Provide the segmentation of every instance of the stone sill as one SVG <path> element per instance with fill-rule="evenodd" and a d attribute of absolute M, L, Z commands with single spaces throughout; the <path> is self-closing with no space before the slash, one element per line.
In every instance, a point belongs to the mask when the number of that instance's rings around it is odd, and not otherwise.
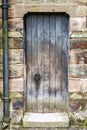
<path fill-rule="evenodd" d="M 65 127 L 69 127 L 69 120 L 68 113 L 64 112 L 62 113 L 25 113 L 23 120 L 23 127 L 27 128 L 30 127 L 35 128 L 36 127 L 40 128 L 44 128 L 47 127 L 45 128 L 53 127 L 51 128 L 59 127 L 64 128 Z"/>

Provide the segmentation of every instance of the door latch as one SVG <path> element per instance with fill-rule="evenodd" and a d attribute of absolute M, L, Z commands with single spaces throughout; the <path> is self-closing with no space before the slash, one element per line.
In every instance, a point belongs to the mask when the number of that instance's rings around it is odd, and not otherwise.
<path fill-rule="evenodd" d="M 34 77 L 35 81 L 38 81 L 36 82 L 40 81 L 41 77 L 40 74 L 37 73 L 37 75 L 36 73 Z"/>

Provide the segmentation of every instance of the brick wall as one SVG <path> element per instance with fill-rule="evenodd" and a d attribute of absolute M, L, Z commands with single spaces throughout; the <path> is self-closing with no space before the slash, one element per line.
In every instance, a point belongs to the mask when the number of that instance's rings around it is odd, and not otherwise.
<path fill-rule="evenodd" d="M 11 5 L 9 9 L 9 30 L 8 28 L 9 36 L 9 85 L 11 102 L 10 103 L 10 109 L 12 120 L 13 121 L 11 121 L 13 125 L 16 124 L 16 125 L 20 124 L 21 117 L 23 116 L 24 103 L 23 100 L 23 95 L 24 87 L 23 89 L 24 79 L 24 72 L 23 51 L 24 47 L 23 34 L 23 19 L 24 15 L 28 12 L 65 12 L 69 14 L 70 16 L 70 40 L 69 49 L 70 47 L 69 54 L 69 91 L 70 95 L 69 108 L 70 117 L 72 121 L 73 124 L 81 124 L 87 125 L 87 110 L 86 112 L 87 106 L 86 102 L 87 100 L 87 17 L 86 19 L 87 13 L 86 0 L 9 0 L 9 4 Z M 3 72 L 2 65 L 3 67 L 2 60 L 2 30 L 2 24 L 1 26 L 2 20 L 1 21 L 2 16 L 2 12 L 0 8 L 0 97 L 2 97 L 3 93 Z M 2 116 L 2 111 L 3 109 L 2 104 L 2 100 L 0 100 L 0 119 Z M 81 117 L 84 117 L 80 119 L 81 115 L 81 111 L 84 116 Z M 79 120 L 76 115 L 76 114 L 79 114 Z M 0 0 L 0 4 L 1 2 L 1 0 Z"/>

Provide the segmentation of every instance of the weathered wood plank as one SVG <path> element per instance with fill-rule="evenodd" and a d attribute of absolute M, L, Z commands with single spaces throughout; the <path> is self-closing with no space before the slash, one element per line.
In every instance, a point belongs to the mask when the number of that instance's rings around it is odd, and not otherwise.
<path fill-rule="evenodd" d="M 61 90 L 62 94 L 61 97 L 62 95 L 62 100 L 61 104 L 62 106 L 61 111 L 62 109 L 67 110 L 68 106 L 68 102 L 67 104 L 68 98 L 68 17 L 64 16 L 62 16 L 62 22 L 61 20 L 62 25 L 61 29 L 62 37 L 62 64 L 61 65 L 62 69 L 61 67 L 62 71 L 62 78 L 61 79 L 62 83 Z"/>
<path fill-rule="evenodd" d="M 23 62 L 23 49 L 9 49 L 9 64 L 22 64 Z M 3 62 L 3 52 L 1 48 L 0 50 L 0 64 L 4 63 Z"/>
<path fill-rule="evenodd" d="M 45 15 L 47 16 L 44 16 L 44 31 L 43 38 L 44 36 L 43 42 L 44 46 L 43 51 L 43 65 L 44 73 L 43 71 L 44 76 L 43 74 L 44 84 L 43 82 L 44 91 L 43 89 L 44 95 L 44 112 L 49 112 L 50 107 L 50 103 L 49 92 L 50 88 L 49 84 L 50 86 L 49 81 L 49 15 Z"/>
<path fill-rule="evenodd" d="M 26 54 L 26 79 L 27 77 L 26 83 L 27 87 L 26 85 L 26 90 L 25 95 L 26 93 L 25 97 L 26 95 L 26 102 L 27 100 L 26 105 L 26 109 L 27 111 L 31 111 L 32 113 L 32 106 L 33 108 L 32 100 L 31 96 L 32 98 L 32 83 L 31 79 L 32 69 L 32 62 L 31 64 L 32 58 L 32 34 L 31 36 L 32 32 L 31 34 L 32 30 L 31 24 L 32 20 L 30 15 L 29 17 L 30 18 L 26 20 L 26 25 L 28 25 L 28 29 L 26 26 L 26 50 L 24 51 L 28 52 Z"/>
<path fill-rule="evenodd" d="M 38 73 L 40 74 L 41 78 L 38 84 L 39 85 L 38 88 L 39 86 L 38 93 L 38 112 L 43 112 L 44 105 L 43 104 L 43 95 L 44 97 L 43 88 L 43 64 L 42 66 L 43 60 L 43 45 L 44 47 L 43 40 L 43 15 L 38 15 Z"/>
<path fill-rule="evenodd" d="M 31 60 L 32 64 L 32 99 L 33 109 L 32 107 L 33 111 L 33 112 L 37 111 L 38 107 L 37 103 L 38 104 L 37 100 L 38 102 L 38 83 L 35 79 L 35 74 L 39 73 L 37 72 L 38 62 L 38 41 L 37 36 L 38 32 L 37 27 L 38 26 L 37 23 L 37 15 L 32 15 L 32 62 Z"/>
<path fill-rule="evenodd" d="M 55 66 L 56 70 L 56 111 L 61 110 L 62 95 L 61 94 L 61 82 L 62 78 L 61 73 L 61 59 L 62 51 L 61 53 L 62 44 L 61 46 L 62 42 L 62 38 L 61 27 L 62 26 L 61 23 L 61 16 L 57 16 L 59 17 L 56 16 L 56 67 Z"/>
<path fill-rule="evenodd" d="M 55 103 L 55 99 L 56 95 L 54 94 L 56 94 L 55 81 L 56 77 L 55 72 L 55 64 L 56 60 L 55 57 L 56 59 L 55 48 L 56 50 L 55 45 L 55 34 L 56 36 L 55 31 L 55 26 L 56 28 L 55 24 L 56 26 L 56 20 L 55 22 L 56 18 L 55 20 L 55 15 L 50 15 L 50 52 L 49 50 L 50 54 L 50 58 L 49 56 L 50 60 L 50 66 L 49 64 L 50 70 L 50 80 L 49 78 L 50 82 L 50 112 L 54 112 L 56 110 L 55 106 L 56 104 Z"/>
<path fill-rule="evenodd" d="M 23 77 L 23 64 L 15 64 L 17 65 L 12 64 L 14 65 L 9 65 L 9 76 L 10 78 L 14 78 Z M 3 66 L 4 65 L 0 64 L 0 78 L 3 78 Z"/>

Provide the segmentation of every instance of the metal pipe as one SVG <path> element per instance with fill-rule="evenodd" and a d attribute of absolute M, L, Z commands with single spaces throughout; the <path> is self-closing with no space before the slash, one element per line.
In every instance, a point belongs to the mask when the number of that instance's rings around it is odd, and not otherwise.
<path fill-rule="evenodd" d="M 8 9 L 9 5 L 8 4 L 8 0 L 2 0 L 2 7 L 1 5 L 2 9 L 2 25 L 3 39 L 3 122 L 5 123 L 9 123 L 10 121 L 9 105 L 10 98 L 9 97 L 9 76 L 8 61 Z"/>

